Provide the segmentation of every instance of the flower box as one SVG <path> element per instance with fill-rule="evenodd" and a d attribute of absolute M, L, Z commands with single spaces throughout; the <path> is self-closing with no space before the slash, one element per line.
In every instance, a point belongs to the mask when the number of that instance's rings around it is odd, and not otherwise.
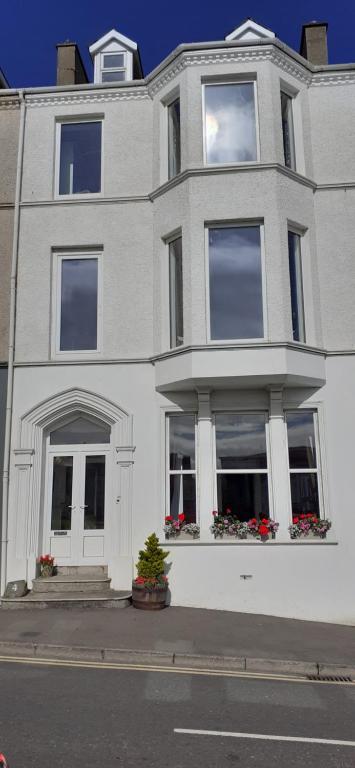
<path fill-rule="evenodd" d="M 177 521 L 171 516 L 167 516 L 165 519 L 164 531 L 166 539 L 180 537 L 186 539 L 190 537 L 194 539 L 199 538 L 200 532 L 200 526 L 194 523 L 187 523 L 184 514 L 179 514 Z"/>
<path fill-rule="evenodd" d="M 242 539 L 255 538 L 264 541 L 275 538 L 279 524 L 270 518 L 263 518 L 259 520 L 255 517 L 247 521 L 241 521 L 228 509 L 224 515 L 215 510 L 213 513 L 213 522 L 210 529 L 215 538 L 222 538 L 226 536 Z"/>
<path fill-rule="evenodd" d="M 289 530 L 291 539 L 296 539 L 310 536 L 326 539 L 327 532 L 331 527 L 331 521 L 328 519 L 322 519 L 311 513 L 306 514 L 294 515 L 292 523 L 289 527 Z"/>

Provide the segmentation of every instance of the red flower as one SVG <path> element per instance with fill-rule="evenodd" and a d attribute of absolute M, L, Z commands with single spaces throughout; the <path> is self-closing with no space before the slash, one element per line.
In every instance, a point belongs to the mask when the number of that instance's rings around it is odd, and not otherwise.
<path fill-rule="evenodd" d="M 231 515 L 232 513 L 231 509 L 229 508 L 227 508 L 225 512 L 226 515 Z"/>
<path fill-rule="evenodd" d="M 167 522 L 171 522 L 173 518 L 171 517 L 173 516 L 166 516 L 165 519 L 166 524 Z"/>
<path fill-rule="evenodd" d="M 183 513 L 178 515 L 178 519 L 181 523 L 182 522 L 185 520 L 185 516 Z"/>
<path fill-rule="evenodd" d="M 267 536 L 269 533 L 269 528 L 265 525 L 261 524 L 260 526 L 259 524 L 259 528 L 258 530 L 260 535 L 263 536 Z"/>
<path fill-rule="evenodd" d="M 265 518 L 264 517 L 261 521 L 261 523 L 267 526 L 269 525 L 269 519 Z"/>
<path fill-rule="evenodd" d="M 302 520 L 306 518 L 306 515 L 305 514 L 301 514 L 300 517 L 301 521 Z"/>
<path fill-rule="evenodd" d="M 257 519 L 254 517 L 249 520 L 249 524 L 253 524 L 257 523 Z"/>
<path fill-rule="evenodd" d="M 212 513 L 213 516 L 218 516 L 219 513 L 217 513 L 219 512 L 214 510 Z"/>
<path fill-rule="evenodd" d="M 299 523 L 299 518 L 298 516 L 294 516 L 293 519 L 293 524 L 295 524 Z"/>

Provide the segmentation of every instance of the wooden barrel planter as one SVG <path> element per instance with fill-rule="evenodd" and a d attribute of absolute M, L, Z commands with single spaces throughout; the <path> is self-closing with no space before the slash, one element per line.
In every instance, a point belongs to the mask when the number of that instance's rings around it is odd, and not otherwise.
<path fill-rule="evenodd" d="M 166 606 L 167 590 L 168 586 L 157 587 L 150 590 L 142 588 L 136 587 L 134 583 L 132 585 L 132 603 L 135 608 L 145 610 L 163 610 Z"/>

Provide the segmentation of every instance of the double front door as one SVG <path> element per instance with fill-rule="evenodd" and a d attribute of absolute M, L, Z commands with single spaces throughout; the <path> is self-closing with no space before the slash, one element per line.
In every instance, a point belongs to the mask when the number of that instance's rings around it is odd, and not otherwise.
<path fill-rule="evenodd" d="M 105 526 L 107 526 L 107 484 L 109 451 L 93 445 L 89 448 L 64 446 L 62 451 L 59 446 L 49 451 L 47 473 L 47 520 L 45 535 L 46 548 L 55 558 L 57 565 L 94 565 L 105 564 Z"/>

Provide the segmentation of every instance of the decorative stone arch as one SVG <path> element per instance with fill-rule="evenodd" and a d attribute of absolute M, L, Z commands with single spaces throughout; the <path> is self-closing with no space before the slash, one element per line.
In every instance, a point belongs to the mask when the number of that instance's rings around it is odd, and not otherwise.
<path fill-rule="evenodd" d="M 14 463 L 16 479 L 15 504 L 16 529 L 15 534 L 15 557 L 21 560 L 27 559 L 27 579 L 33 579 L 36 571 L 36 559 L 39 553 L 40 522 L 43 511 L 43 480 L 45 460 L 45 436 L 49 430 L 68 417 L 79 415 L 88 416 L 105 423 L 111 427 L 111 445 L 117 470 L 113 479 L 113 488 L 116 512 L 112 521 L 112 531 L 110 551 L 108 555 L 108 566 L 113 588 L 125 588 L 130 586 L 132 574 L 132 471 L 134 451 L 133 440 L 133 417 L 113 402 L 102 396 L 80 388 L 72 388 L 46 399 L 24 414 L 19 420 L 18 448 L 14 449 Z"/>

